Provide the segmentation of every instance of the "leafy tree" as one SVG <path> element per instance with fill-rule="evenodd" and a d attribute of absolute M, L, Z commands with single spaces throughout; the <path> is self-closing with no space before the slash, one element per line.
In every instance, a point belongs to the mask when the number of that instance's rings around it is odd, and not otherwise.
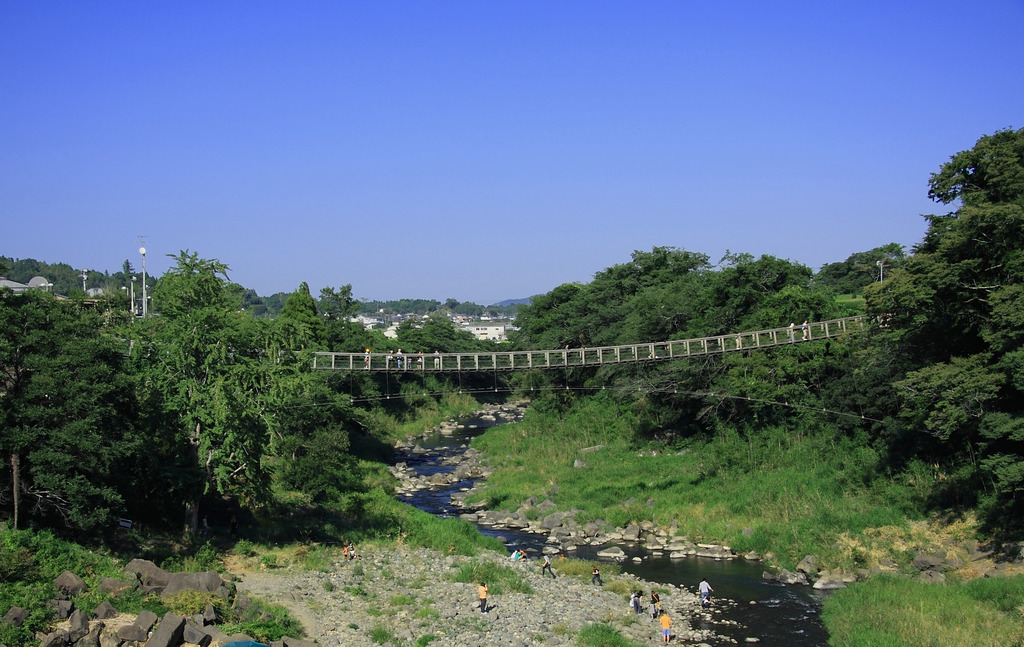
<path fill-rule="evenodd" d="M 869 310 L 890 324 L 887 334 L 912 358 L 907 374 L 897 385 L 904 397 L 904 416 L 921 432 L 935 435 L 949 460 L 975 465 L 977 455 L 985 479 L 973 479 L 963 485 L 972 488 L 989 481 L 994 484 L 995 501 L 1017 510 L 1024 501 L 1018 495 L 1024 488 L 1024 445 L 1019 422 L 1024 412 L 1024 391 L 1020 371 L 1024 363 L 1024 335 L 1021 331 L 1024 288 L 1024 129 L 1015 131 L 1005 130 L 980 138 L 973 149 L 957 153 L 931 177 L 929 196 L 942 204 L 961 203 L 958 209 L 944 215 L 926 216 L 930 227 L 912 257 L 883 284 L 870 286 L 864 291 Z M 989 517 L 995 523 L 1006 523 L 1005 512 Z"/>
<path fill-rule="evenodd" d="M 124 463 L 139 449 L 140 439 L 133 434 L 133 405 L 126 379 L 119 369 L 123 344 L 103 334 L 103 320 L 97 312 L 34 290 L 19 294 L 0 289 L 0 429 L 0 446 L 5 462 L 0 502 L 10 504 L 9 515 L 16 529 L 25 516 L 89 530 L 108 523 L 113 516 L 123 512 Z"/>
<path fill-rule="evenodd" d="M 826 264 L 814 275 L 814 280 L 817 285 L 830 288 L 838 294 L 860 294 L 865 287 L 879 280 L 879 262 L 883 263 L 883 273 L 887 274 L 893 270 L 901 266 L 906 256 L 903 246 L 896 243 L 890 243 L 865 252 L 859 252 L 851 255 L 845 261 Z"/>
<path fill-rule="evenodd" d="M 284 349 L 293 351 L 308 348 L 320 348 L 326 340 L 326 331 L 324 327 L 324 323 L 317 310 L 317 306 L 311 295 L 307 284 L 303 281 L 297 291 L 290 295 L 275 322 L 278 336 L 282 340 Z"/>
<path fill-rule="evenodd" d="M 252 505 L 262 504 L 267 498 L 267 479 L 261 463 L 268 432 L 268 415 L 260 396 L 268 388 L 269 370 L 261 360 L 263 342 L 253 320 L 240 311 L 237 295 L 228 290 L 227 266 L 215 260 L 202 259 L 186 250 L 173 257 L 176 264 L 160 280 L 156 297 L 161 305 L 161 316 L 154 320 L 152 345 L 147 346 L 146 377 L 154 392 L 139 395 L 172 422 L 173 439 L 195 483 L 185 502 L 186 523 L 194 533 L 198 522 L 198 501 L 204 493 L 236 494 Z"/>
<path fill-rule="evenodd" d="M 325 373 L 310 373 L 307 364 L 294 364 L 291 370 L 281 374 L 275 389 L 275 407 L 277 411 L 272 431 L 271 451 L 278 457 L 278 475 L 283 487 L 306 493 L 315 504 L 337 503 L 348 492 L 360 489 L 359 469 L 350 451 L 350 429 L 363 425 L 360 412 L 351 405 L 349 394 L 341 395 L 328 386 Z"/>
<path fill-rule="evenodd" d="M 457 352 L 479 350 L 487 350 L 493 348 L 493 343 L 476 339 L 470 332 L 458 328 L 446 314 L 436 313 L 423 319 L 403 321 L 398 328 L 398 343 L 407 353 L 421 351 L 428 353 L 435 351 L 446 352 Z"/>

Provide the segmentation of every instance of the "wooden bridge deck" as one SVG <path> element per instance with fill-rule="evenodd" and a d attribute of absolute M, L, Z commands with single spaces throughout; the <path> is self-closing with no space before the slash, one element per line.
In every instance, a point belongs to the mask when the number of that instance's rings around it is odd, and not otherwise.
<path fill-rule="evenodd" d="M 854 325 L 861 326 L 867 321 L 865 315 L 810 323 L 805 335 L 800 325 L 773 329 L 675 341 L 651 342 L 592 348 L 570 348 L 555 350 L 503 351 L 476 353 L 406 353 L 402 355 L 387 353 L 317 352 L 313 359 L 313 369 L 320 370 L 395 372 L 467 372 L 547 369 L 596 366 L 678 359 L 804 343 L 838 336 Z"/>

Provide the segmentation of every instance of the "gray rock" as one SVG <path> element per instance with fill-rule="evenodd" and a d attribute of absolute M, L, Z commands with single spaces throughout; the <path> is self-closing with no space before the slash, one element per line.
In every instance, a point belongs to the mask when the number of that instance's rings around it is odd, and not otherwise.
<path fill-rule="evenodd" d="M 947 569 L 946 559 L 942 556 L 922 552 L 918 552 L 915 557 L 912 563 L 914 569 L 920 571 L 942 571 Z"/>
<path fill-rule="evenodd" d="M 169 573 L 158 567 L 151 560 L 133 559 L 123 568 L 124 572 L 135 574 L 143 585 L 149 587 L 157 586 L 162 587 L 166 585 L 170 577 Z"/>
<path fill-rule="evenodd" d="M 67 620 L 75 608 L 73 602 L 69 600 L 55 600 L 50 602 L 52 602 L 53 614 L 53 618 L 58 621 Z"/>
<path fill-rule="evenodd" d="M 76 609 L 71 615 L 70 619 L 69 638 L 72 643 L 76 642 L 89 633 L 89 622 L 87 616 L 80 610 Z"/>
<path fill-rule="evenodd" d="M 58 629 L 44 637 L 40 643 L 40 647 L 66 647 L 71 644 L 69 633 L 66 630 Z"/>
<path fill-rule="evenodd" d="M 139 613 L 135 620 L 134 624 L 139 627 L 145 632 L 149 632 L 157 622 L 158 616 L 153 612 L 148 610 L 144 610 Z"/>
<path fill-rule="evenodd" d="M 9 609 L 7 613 L 3 617 L 3 622 L 19 628 L 30 613 L 28 611 L 20 607 L 14 606 Z"/>
<path fill-rule="evenodd" d="M 135 624 L 121 626 L 117 629 L 115 634 L 118 639 L 126 642 L 133 641 L 141 643 L 147 639 L 148 635 L 148 631 Z"/>
<path fill-rule="evenodd" d="M 138 585 L 138 581 L 128 582 L 111 578 L 105 577 L 100 580 L 99 588 L 108 593 L 116 595 L 126 591 L 134 589 Z"/>
<path fill-rule="evenodd" d="M 814 555 L 806 555 L 797 566 L 795 570 L 799 573 L 802 573 L 810 575 L 817 574 L 819 570 L 817 559 Z"/>
<path fill-rule="evenodd" d="M 109 601 L 105 601 L 96 607 L 92 614 L 92 617 L 100 620 L 112 618 L 118 615 L 117 609 L 111 605 Z"/>
<path fill-rule="evenodd" d="M 180 647 L 182 642 L 185 623 L 185 619 L 173 613 L 167 613 L 160 621 L 152 635 L 146 643 L 146 647 Z"/>
<path fill-rule="evenodd" d="M 190 622 L 186 622 L 182 632 L 182 638 L 184 642 L 201 647 L 206 647 L 212 642 L 212 638 L 203 626 Z"/>
<path fill-rule="evenodd" d="M 208 571 L 197 573 L 172 573 L 160 596 L 165 598 L 186 591 L 214 592 L 224 583 L 217 572 Z"/>
<path fill-rule="evenodd" d="M 68 571 L 63 571 L 53 582 L 56 588 L 64 594 L 73 597 L 86 590 L 86 583 L 77 575 Z"/>
<path fill-rule="evenodd" d="M 104 622 L 96 622 L 91 625 L 87 634 L 83 637 L 74 643 L 76 647 L 100 647 L 100 635 L 104 628 Z"/>

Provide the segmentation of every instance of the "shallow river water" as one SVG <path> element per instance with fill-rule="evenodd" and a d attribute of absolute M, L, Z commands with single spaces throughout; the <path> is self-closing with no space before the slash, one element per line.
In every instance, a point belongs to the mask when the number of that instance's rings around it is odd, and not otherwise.
<path fill-rule="evenodd" d="M 829 642 L 819 614 L 824 594 L 804 586 L 790 586 L 762 581 L 762 564 L 739 559 L 719 560 L 693 557 L 673 560 L 666 557 L 650 557 L 647 552 L 624 543 L 621 547 L 630 557 L 639 556 L 643 559 L 637 564 L 628 559 L 621 563 L 621 569 L 649 581 L 675 584 L 695 591 L 702 577 L 706 577 L 714 589 L 715 596 L 732 602 L 722 605 L 721 618 L 736 622 L 738 626 L 715 624 L 713 630 L 742 644 L 747 637 L 756 637 L 762 646 L 825 647 Z M 451 436 L 434 435 L 416 442 L 431 452 L 427 454 L 401 454 L 397 458 L 422 475 L 452 471 L 453 467 L 439 465 L 443 459 L 463 451 L 470 440 L 494 423 L 472 420 L 466 422 L 466 428 Z M 416 492 L 403 500 L 423 510 L 439 516 L 455 516 L 460 512 L 451 505 L 451 494 L 472 486 L 471 480 L 446 487 Z M 545 536 L 506 529 L 496 530 L 481 526 L 482 533 L 502 538 L 511 551 L 515 548 L 539 550 L 544 546 Z M 582 547 L 570 556 L 599 561 L 596 547 Z"/>

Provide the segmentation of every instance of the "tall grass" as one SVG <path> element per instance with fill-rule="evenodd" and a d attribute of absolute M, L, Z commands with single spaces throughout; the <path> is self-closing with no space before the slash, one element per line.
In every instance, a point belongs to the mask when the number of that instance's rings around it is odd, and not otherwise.
<path fill-rule="evenodd" d="M 616 629 L 609 625 L 605 624 L 590 624 L 581 629 L 577 636 L 576 644 L 587 647 L 638 647 L 637 643 L 630 641 L 621 635 Z"/>
<path fill-rule="evenodd" d="M 528 581 L 518 572 L 513 568 L 490 561 L 482 561 L 474 560 L 461 565 L 451 577 L 454 582 L 469 583 L 486 582 L 490 594 L 519 593 L 530 594 L 534 592 Z"/>
<path fill-rule="evenodd" d="M 981 579 L 943 585 L 931 585 L 897 577 L 878 576 L 836 592 L 826 599 L 821 615 L 830 633 L 830 644 L 836 647 L 964 647 L 1012 647 L 1024 644 L 1024 577 Z"/>
<path fill-rule="evenodd" d="M 636 439 L 632 415 L 608 399 L 594 398 L 582 401 L 568 414 L 531 412 L 521 423 L 493 428 L 474 440 L 474 447 L 484 450 L 495 469 L 481 495 L 491 507 L 513 510 L 529 497 L 550 498 L 563 510 L 576 508 L 578 521 L 599 520 L 616 527 L 647 520 L 666 526 L 675 523 L 691 540 L 728 544 L 740 551 L 774 552 L 782 564 L 792 567 L 806 554 L 816 554 L 828 567 L 850 568 L 870 565 L 863 562 L 865 555 L 835 545 L 840 534 L 857 535 L 867 528 L 904 526 L 907 516 L 917 517 L 917 493 L 891 485 L 881 474 L 881 457 L 868 447 L 828 429 L 793 430 L 768 428 L 748 435 L 726 430 L 711 440 L 692 440 L 669 446 Z"/>

